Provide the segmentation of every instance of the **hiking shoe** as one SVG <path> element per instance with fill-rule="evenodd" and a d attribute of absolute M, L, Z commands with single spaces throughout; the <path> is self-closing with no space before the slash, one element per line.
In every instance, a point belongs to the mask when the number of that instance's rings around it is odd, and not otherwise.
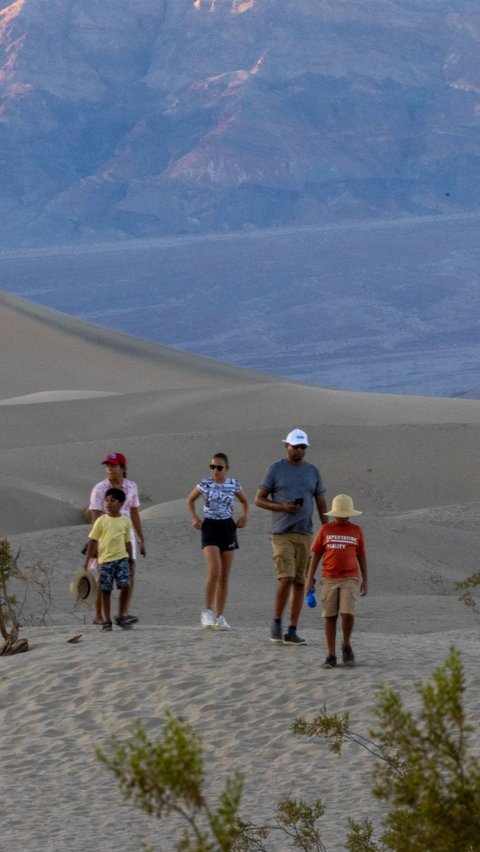
<path fill-rule="evenodd" d="M 216 620 L 214 625 L 215 629 L 225 631 L 231 630 L 230 626 L 226 621 L 223 615 L 220 615 Z"/>
<path fill-rule="evenodd" d="M 331 669 L 336 667 L 337 663 L 337 657 L 333 655 L 328 655 L 323 665 L 322 664 L 322 668 L 327 669 Z"/>
<path fill-rule="evenodd" d="M 296 632 L 293 633 L 289 632 L 284 635 L 283 639 L 283 643 L 289 645 L 293 645 L 298 646 L 303 645 L 307 645 L 306 640 L 298 636 Z"/>
<path fill-rule="evenodd" d="M 277 623 L 276 621 L 272 621 L 270 632 L 270 641 L 283 644 L 282 628 L 281 623 Z"/>
<path fill-rule="evenodd" d="M 131 627 L 131 623 L 128 619 L 128 616 L 119 616 L 115 618 L 115 623 L 120 627 L 123 629 L 128 629 Z"/>
<path fill-rule="evenodd" d="M 343 664 L 347 666 L 353 667 L 355 664 L 355 657 L 352 649 L 350 645 L 342 646 L 342 656 Z"/>
<path fill-rule="evenodd" d="M 112 631 L 112 622 L 110 621 L 104 621 L 102 627 L 102 631 Z"/>
<path fill-rule="evenodd" d="M 134 615 L 127 615 L 123 618 L 130 624 L 134 624 L 138 622 L 138 617 Z"/>
<path fill-rule="evenodd" d="M 201 625 L 206 628 L 215 627 L 215 621 L 213 611 L 208 609 L 202 611 L 201 616 Z"/>

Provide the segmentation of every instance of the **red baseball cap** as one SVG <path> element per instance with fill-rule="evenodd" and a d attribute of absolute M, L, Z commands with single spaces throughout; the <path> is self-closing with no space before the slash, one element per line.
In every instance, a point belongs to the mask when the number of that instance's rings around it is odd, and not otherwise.
<path fill-rule="evenodd" d="M 108 454 L 106 458 L 102 461 L 102 464 L 107 464 L 120 465 L 126 468 L 127 462 L 126 457 L 120 453 L 114 452 L 109 454 Z"/>

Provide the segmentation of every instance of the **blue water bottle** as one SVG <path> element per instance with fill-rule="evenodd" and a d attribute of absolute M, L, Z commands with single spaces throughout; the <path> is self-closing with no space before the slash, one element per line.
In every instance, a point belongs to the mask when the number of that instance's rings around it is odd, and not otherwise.
<path fill-rule="evenodd" d="M 307 605 L 311 608 L 315 608 L 317 604 L 316 602 L 315 589 L 310 589 L 312 590 L 307 591 L 306 597 L 307 603 Z M 315 584 L 315 577 L 313 580 L 313 584 Z"/>

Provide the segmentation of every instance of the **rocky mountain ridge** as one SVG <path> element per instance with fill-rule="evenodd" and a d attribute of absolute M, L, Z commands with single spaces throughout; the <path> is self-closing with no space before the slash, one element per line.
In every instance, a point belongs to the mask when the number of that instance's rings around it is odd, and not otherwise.
<path fill-rule="evenodd" d="M 0 0 L 0 247 L 99 241 L 178 234 L 202 234 L 288 225 L 301 226 L 370 218 L 466 213 L 478 209 L 480 109 L 480 13 L 474 0 L 295 0 L 85 0 L 75 4 L 68 0 Z"/>

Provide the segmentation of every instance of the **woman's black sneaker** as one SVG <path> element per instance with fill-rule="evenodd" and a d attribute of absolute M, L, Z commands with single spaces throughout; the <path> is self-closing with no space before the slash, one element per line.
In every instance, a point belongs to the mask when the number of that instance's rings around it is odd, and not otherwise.
<path fill-rule="evenodd" d="M 337 663 L 337 657 L 333 655 L 328 655 L 323 665 L 322 664 L 322 668 L 329 669 L 336 667 Z"/>

